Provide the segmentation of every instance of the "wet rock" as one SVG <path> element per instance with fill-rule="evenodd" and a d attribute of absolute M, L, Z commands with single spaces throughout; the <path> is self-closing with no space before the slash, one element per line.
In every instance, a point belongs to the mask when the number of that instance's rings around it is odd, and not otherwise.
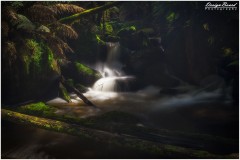
<path fill-rule="evenodd" d="M 61 69 L 62 75 L 68 79 L 73 79 L 74 82 L 89 86 L 93 85 L 94 82 L 98 80 L 98 79 L 102 77 L 100 73 L 97 71 L 81 63 L 77 62 L 73 63 L 74 62 L 68 62 L 66 63 L 61 65 Z"/>
<path fill-rule="evenodd" d="M 137 31 L 130 27 L 129 28 L 120 30 L 118 34 L 119 38 L 120 36 L 120 41 L 121 45 L 122 45 L 127 48 L 133 50 L 138 50 L 146 48 L 149 44 L 149 42 L 148 37 L 146 33 L 142 31 Z"/>

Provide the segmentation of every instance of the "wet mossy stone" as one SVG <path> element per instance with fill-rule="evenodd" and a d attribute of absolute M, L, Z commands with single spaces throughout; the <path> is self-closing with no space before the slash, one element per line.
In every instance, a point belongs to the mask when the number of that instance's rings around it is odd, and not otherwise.
<path fill-rule="evenodd" d="M 77 84 L 79 83 L 85 86 L 92 86 L 94 83 L 95 82 L 102 77 L 100 73 L 97 71 L 93 69 L 82 63 L 78 62 L 67 62 L 69 63 L 62 64 L 61 67 L 61 72 L 63 76 L 67 79 L 71 79 Z"/>
<path fill-rule="evenodd" d="M 79 91 L 83 93 L 88 91 L 88 88 L 83 85 L 78 83 L 78 84 L 75 85 L 75 86 Z"/>
<path fill-rule="evenodd" d="M 72 79 L 67 79 L 66 82 L 67 85 L 71 87 L 74 87 L 74 80 Z"/>
<path fill-rule="evenodd" d="M 63 85 L 61 82 L 59 85 L 59 92 L 61 97 L 68 102 L 71 102 L 71 99 L 67 90 Z"/>
<path fill-rule="evenodd" d="M 119 30 L 118 36 L 120 37 L 120 41 L 121 45 L 122 45 L 127 48 L 131 50 L 140 50 L 148 48 L 150 43 L 149 40 L 149 35 L 142 31 L 136 31 L 132 29 L 125 29 L 120 31 Z"/>
<path fill-rule="evenodd" d="M 28 114 L 42 116 L 46 116 L 53 115 L 56 109 L 54 107 L 44 104 L 46 103 L 40 102 L 36 102 L 38 103 L 32 103 L 27 105 L 21 106 L 16 110 L 19 111 L 19 112 Z"/>
<path fill-rule="evenodd" d="M 86 86 L 85 86 L 79 83 L 75 83 L 73 79 L 68 79 L 64 82 L 68 85 L 66 86 L 70 86 L 70 87 L 78 89 L 79 91 L 83 93 L 89 90 L 88 89 Z"/>
<path fill-rule="evenodd" d="M 95 75 L 95 71 L 89 67 L 81 63 L 77 62 L 74 63 L 76 68 L 79 73 L 82 73 L 89 76 Z"/>

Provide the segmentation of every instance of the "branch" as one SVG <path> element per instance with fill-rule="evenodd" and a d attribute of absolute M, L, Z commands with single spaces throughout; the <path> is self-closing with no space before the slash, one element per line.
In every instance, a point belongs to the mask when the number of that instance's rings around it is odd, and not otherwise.
<path fill-rule="evenodd" d="M 83 11 L 84 12 L 79 13 L 63 18 L 59 20 L 57 20 L 61 23 L 70 23 L 75 21 L 84 16 L 93 14 L 103 11 L 112 7 L 120 4 L 120 1 L 114 1 L 116 2 L 109 3 L 102 6 L 98 7 Z"/>
<path fill-rule="evenodd" d="M 84 96 L 79 90 L 74 87 L 67 84 L 64 77 L 62 75 L 61 78 L 61 83 L 65 86 L 69 88 L 76 93 L 78 97 L 82 99 L 84 103 L 91 106 L 96 107 L 93 103 Z"/>
<path fill-rule="evenodd" d="M 67 123 L 60 121 L 28 115 L 4 109 L 1 109 L 1 119 L 5 120 L 20 124 L 37 127 L 53 131 L 70 134 L 76 136 L 92 140 L 99 142 L 106 143 L 118 147 L 124 147 L 135 150 L 146 152 L 154 155 L 160 158 L 162 157 L 169 158 L 174 158 L 178 157 L 191 158 L 234 158 L 234 155 L 220 155 L 212 154 L 206 151 L 187 148 L 182 147 L 178 146 L 164 144 L 160 143 L 152 142 L 140 139 L 137 137 L 128 135 L 112 133 L 108 132 L 84 127 Z"/>

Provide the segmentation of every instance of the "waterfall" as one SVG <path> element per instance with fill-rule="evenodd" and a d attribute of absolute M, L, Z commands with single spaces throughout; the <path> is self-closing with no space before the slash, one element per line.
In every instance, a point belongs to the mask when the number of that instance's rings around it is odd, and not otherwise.
<path fill-rule="evenodd" d="M 92 88 L 93 91 L 112 92 L 120 90 L 125 90 L 121 87 L 127 87 L 128 80 L 134 77 L 130 76 L 126 76 L 124 72 L 122 70 L 122 66 L 123 66 L 119 60 L 121 52 L 120 51 L 120 43 L 118 42 L 112 43 L 114 42 L 108 42 L 107 44 L 106 42 L 107 48 L 107 57 L 106 62 L 99 64 L 98 63 L 97 70 L 102 74 L 103 78 L 102 78 L 95 82 L 95 83 Z"/>

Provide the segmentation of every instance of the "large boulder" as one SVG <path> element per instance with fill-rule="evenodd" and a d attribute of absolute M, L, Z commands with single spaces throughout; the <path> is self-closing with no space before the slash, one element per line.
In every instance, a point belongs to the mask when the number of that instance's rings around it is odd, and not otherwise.
<path fill-rule="evenodd" d="M 125 62 L 126 66 L 125 65 L 124 70 L 127 74 L 136 76 L 134 89 L 138 89 L 146 86 L 151 85 L 157 86 L 163 88 L 169 88 L 178 86 L 180 82 L 175 77 L 169 73 L 167 67 L 165 63 L 165 58 L 164 54 L 161 49 L 162 48 L 156 47 L 153 47 L 143 50 L 136 51 L 131 53 L 129 53 L 128 57 Z"/>
<path fill-rule="evenodd" d="M 145 32 L 141 31 L 136 31 L 135 27 L 131 26 L 132 27 L 129 27 L 122 29 L 118 32 L 118 36 L 120 37 L 120 41 L 121 45 L 122 45 L 127 48 L 131 50 L 137 50 L 144 49 L 148 47 L 149 43 L 148 35 Z"/>
<path fill-rule="evenodd" d="M 92 86 L 94 83 L 95 82 L 102 77 L 100 73 L 100 72 L 97 71 L 79 62 L 67 62 L 61 65 L 61 71 L 63 76 L 67 79 L 71 79 L 75 82 L 73 83 L 78 83 L 82 84 L 86 86 Z"/>

